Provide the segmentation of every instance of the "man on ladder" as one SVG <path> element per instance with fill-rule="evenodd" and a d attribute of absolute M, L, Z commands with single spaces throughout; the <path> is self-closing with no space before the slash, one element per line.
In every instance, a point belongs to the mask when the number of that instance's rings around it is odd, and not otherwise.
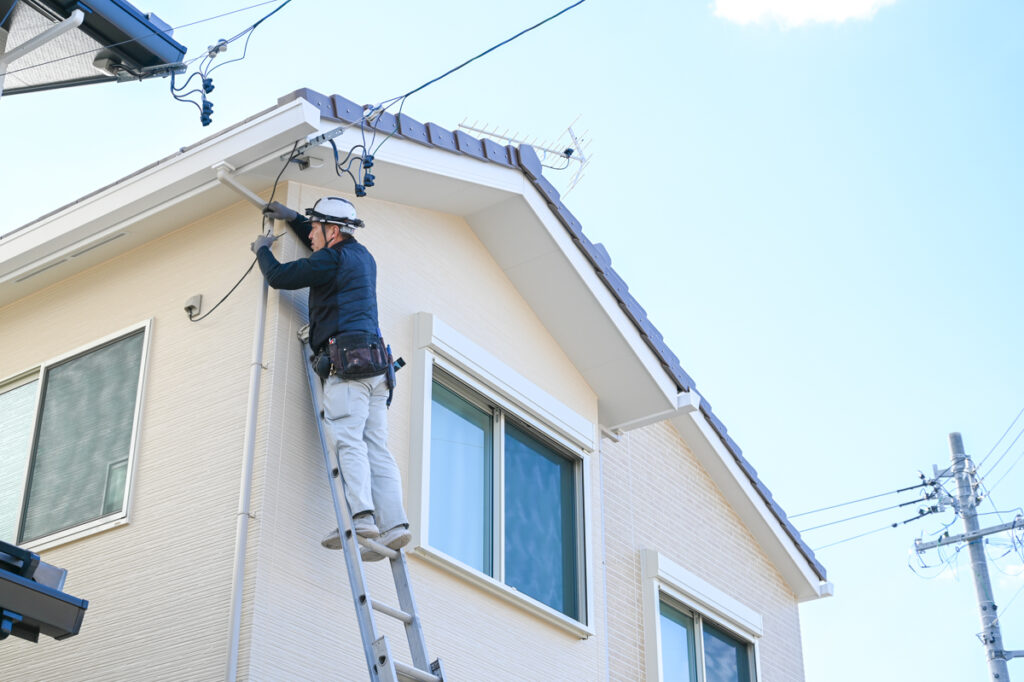
<path fill-rule="evenodd" d="M 278 238 L 261 234 L 251 246 L 270 287 L 291 290 L 309 287 L 310 345 L 314 352 L 313 366 L 323 382 L 323 423 L 326 434 L 336 448 L 356 534 L 397 551 L 412 539 L 402 499 L 401 474 L 387 446 L 387 410 L 393 389 L 393 373 L 388 351 L 379 332 L 376 286 L 376 264 L 370 252 L 352 236 L 356 228 L 364 227 L 350 201 L 335 197 L 323 197 L 302 215 L 278 202 L 271 202 L 263 212 L 269 218 L 286 221 L 294 233 L 313 250 L 311 256 L 286 263 L 279 262 L 268 247 Z M 342 549 L 337 528 L 320 543 L 330 549 Z M 383 555 L 363 545 L 359 550 L 364 561 L 382 560 Z"/>

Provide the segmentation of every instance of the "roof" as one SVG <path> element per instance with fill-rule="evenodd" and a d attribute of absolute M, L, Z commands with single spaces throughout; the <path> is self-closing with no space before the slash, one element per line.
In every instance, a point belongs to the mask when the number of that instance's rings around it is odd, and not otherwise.
<path fill-rule="evenodd" d="M 471 156 L 481 161 L 520 169 L 546 201 L 579 250 L 593 266 L 596 273 L 658 359 L 663 369 L 681 392 L 696 392 L 696 383 L 682 367 L 678 358 L 666 345 L 662 336 L 611 264 L 609 254 L 601 244 L 591 242 L 584 233 L 582 224 L 561 201 L 559 192 L 544 176 L 540 158 L 530 145 L 503 146 L 487 138 L 479 139 L 459 130 L 453 132 L 433 123 L 421 123 L 403 112 L 395 116 L 384 111 L 368 127 L 376 128 L 379 133 L 404 138 L 422 145 L 451 153 Z M 827 572 L 797 531 L 733 439 L 729 436 L 726 426 L 713 411 L 710 404 L 701 396 L 699 409 L 754 489 L 768 507 L 820 579 L 825 582 Z M 363 117 L 364 108 L 340 95 L 325 95 L 306 87 L 279 98 L 278 103 L 282 104 L 301 98 L 316 106 L 324 118 L 332 118 L 347 124 L 358 123 Z"/>

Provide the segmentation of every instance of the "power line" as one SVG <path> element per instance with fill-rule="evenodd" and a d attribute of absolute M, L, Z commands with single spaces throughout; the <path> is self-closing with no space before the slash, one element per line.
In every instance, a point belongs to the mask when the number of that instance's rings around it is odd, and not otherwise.
<path fill-rule="evenodd" d="M 377 135 L 377 128 L 374 124 L 370 143 L 366 143 L 365 124 L 373 118 L 386 112 L 397 103 L 399 117 L 407 98 L 459 70 L 469 64 L 584 3 L 587 0 L 579 0 L 558 12 L 498 43 L 458 65 L 402 95 L 385 100 L 372 107 L 367 107 L 359 121 L 342 127 L 333 132 L 330 140 L 334 149 L 336 174 L 340 177 L 344 173 L 353 178 L 356 197 L 365 196 L 366 187 L 373 187 L 373 175 L 366 170 L 372 167 L 373 157 L 385 143 L 395 135 L 397 126 L 371 151 Z M 362 132 L 362 144 L 351 147 L 344 161 L 338 161 L 338 152 L 332 138 L 342 131 L 354 125 L 358 123 Z M 363 155 L 352 158 L 353 152 L 362 146 Z M 358 164 L 358 169 L 354 175 L 351 168 L 353 163 Z M 343 170 L 340 166 L 350 159 L 352 160 Z"/>
<path fill-rule="evenodd" d="M 818 552 L 824 549 L 848 542 L 854 540 L 891 528 L 895 528 L 901 525 L 907 524 L 925 517 L 937 511 L 937 508 L 933 507 L 928 510 L 921 513 L 918 516 L 912 517 L 901 522 L 896 522 L 883 527 L 854 536 L 835 542 L 815 548 L 813 551 Z"/>
<path fill-rule="evenodd" d="M 1008 475 L 1024 457 L 1024 449 L 1021 452 L 1010 466 L 998 480 L 990 487 L 988 487 L 989 494 Z"/>
<path fill-rule="evenodd" d="M 996 461 L 990 468 L 988 473 L 992 473 L 998 466 L 1001 462 L 1024 433 L 1024 429 L 1023 427 L 1016 437 L 1010 444 L 1000 457 Z M 980 467 L 975 467 L 977 471 Z"/>
<path fill-rule="evenodd" d="M 932 484 L 929 482 L 924 482 L 920 484 L 891 491 L 833 505 L 787 516 L 791 520 L 799 517 L 830 510 L 845 506 L 886 496 L 904 492 Z"/>
<path fill-rule="evenodd" d="M 413 94 L 444 78 L 466 66 L 472 62 L 509 43 L 527 33 L 556 18 L 576 7 L 582 4 L 587 0 L 580 0 L 568 6 L 551 16 L 525 29 L 505 40 L 495 45 L 448 71 L 401 96 L 393 98 L 392 102 L 407 98 Z"/>
<path fill-rule="evenodd" d="M 842 519 L 799 530 L 801 534 L 811 531 L 864 517 L 875 514 L 927 501 L 927 497 L 902 503 L 888 507 L 875 510 L 863 513 Z"/>
<path fill-rule="evenodd" d="M 1014 419 L 1001 436 L 992 447 L 990 450 L 978 465 L 979 469 L 991 455 L 1017 422 L 1024 413 L 1024 407 L 1018 413 Z"/>

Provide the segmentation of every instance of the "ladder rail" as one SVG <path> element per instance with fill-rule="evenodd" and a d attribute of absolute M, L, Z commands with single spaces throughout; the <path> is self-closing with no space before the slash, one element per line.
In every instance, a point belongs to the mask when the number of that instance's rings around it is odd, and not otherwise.
<path fill-rule="evenodd" d="M 425 639 L 415 602 L 405 554 L 402 549 L 395 550 L 355 534 L 351 512 L 344 489 L 344 480 L 337 454 L 328 442 L 322 419 L 321 383 L 307 357 L 308 336 L 303 329 L 299 334 L 302 361 L 305 366 L 319 439 L 323 453 L 350 586 L 371 682 L 393 682 L 401 678 L 427 682 L 444 682 L 444 675 L 440 660 L 429 661 Z M 400 608 L 394 608 L 370 598 L 362 565 L 360 546 L 364 546 L 387 557 L 390 564 Z M 373 616 L 373 609 L 394 618 L 404 624 L 413 666 L 396 661 L 391 657 L 386 637 L 379 634 Z"/>
<path fill-rule="evenodd" d="M 333 448 L 329 446 L 321 418 L 320 381 L 306 355 L 308 346 L 307 341 L 300 336 L 300 350 L 306 371 L 317 428 L 330 485 L 332 500 L 339 531 L 351 592 L 359 626 L 364 652 L 372 682 L 379 682 L 380 678 L 377 672 L 376 656 L 373 650 L 373 642 L 378 639 L 377 630 L 369 603 L 366 586 L 355 538 L 350 510 L 344 492 L 340 466 Z M 337 476 L 332 474 L 337 470 Z"/>

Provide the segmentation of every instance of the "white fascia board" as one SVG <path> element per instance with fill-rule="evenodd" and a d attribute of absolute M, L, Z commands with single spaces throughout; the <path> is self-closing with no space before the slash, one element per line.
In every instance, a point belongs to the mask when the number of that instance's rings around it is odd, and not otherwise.
<path fill-rule="evenodd" d="M 225 131 L 179 154 L 159 162 L 77 202 L 5 236 L 0 242 L 0 285 L 67 258 L 71 254 L 87 250 L 93 242 L 101 241 L 113 233 L 200 192 L 220 186 L 212 166 L 225 161 L 241 172 L 252 166 L 269 161 L 267 154 L 275 155 L 281 149 L 317 130 L 319 111 L 303 100 L 296 100 Z M 234 195 L 221 190 L 226 198 Z"/>
<path fill-rule="evenodd" d="M 716 432 L 700 411 L 691 411 L 670 420 L 683 437 L 728 502 L 788 584 L 800 602 L 817 599 L 830 593 L 831 584 L 821 581 L 798 547 L 789 536 L 776 516 L 753 486 L 745 472 L 741 469 Z"/>
<path fill-rule="evenodd" d="M 678 387 L 662 366 L 660 360 L 643 339 L 634 323 L 619 306 L 618 300 L 599 277 L 593 265 L 574 242 L 565 227 L 536 188 L 527 183 L 522 194 L 529 209 L 538 219 L 569 268 L 591 294 L 597 309 L 608 325 L 608 332 L 618 337 L 625 346 L 633 362 L 628 371 L 638 373 L 643 389 L 644 400 L 631 402 L 630 414 L 623 414 L 621 407 L 613 411 L 602 410 L 601 422 L 613 424 L 634 421 L 679 408 Z M 627 366 L 617 358 L 609 358 L 605 366 L 580 367 L 584 374 L 591 372 L 613 375 Z M 602 397 L 610 402 L 609 396 Z"/>

